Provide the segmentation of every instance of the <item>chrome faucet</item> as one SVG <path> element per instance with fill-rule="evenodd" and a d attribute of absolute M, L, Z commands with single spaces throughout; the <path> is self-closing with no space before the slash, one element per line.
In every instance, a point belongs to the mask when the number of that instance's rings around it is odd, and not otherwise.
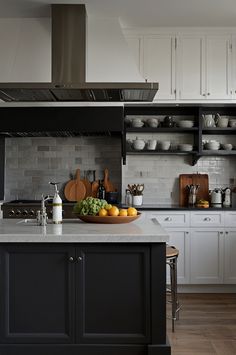
<path fill-rule="evenodd" d="M 42 195 L 41 206 L 41 210 L 38 210 L 37 213 L 37 221 L 38 225 L 45 226 L 46 226 L 48 218 L 46 210 L 45 203 L 46 201 L 52 198 L 52 196 L 48 195 L 45 198 L 43 194 Z"/>

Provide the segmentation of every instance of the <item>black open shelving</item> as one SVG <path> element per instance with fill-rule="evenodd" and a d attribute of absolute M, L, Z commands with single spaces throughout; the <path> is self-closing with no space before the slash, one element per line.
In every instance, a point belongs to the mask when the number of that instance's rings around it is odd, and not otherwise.
<path fill-rule="evenodd" d="M 221 115 L 236 117 L 236 105 L 230 104 L 209 104 L 211 105 L 201 104 L 197 105 L 193 104 L 168 104 L 166 105 L 163 104 L 159 105 L 125 105 L 124 112 L 124 117 L 131 115 L 132 116 L 138 115 L 139 116 L 158 116 L 162 115 L 183 116 L 190 116 L 194 118 L 194 127 L 190 128 L 172 127 L 166 127 L 160 126 L 153 128 L 145 126 L 138 128 L 128 126 L 126 122 L 124 125 L 123 144 L 122 151 L 123 149 L 123 164 L 126 164 L 126 155 L 189 155 L 191 158 L 192 165 L 195 165 L 202 156 L 236 156 L 236 147 L 232 150 L 204 150 L 202 147 L 202 142 L 204 139 L 204 135 L 236 135 L 236 127 L 221 128 L 217 127 L 207 128 L 203 127 L 202 118 L 202 114 L 214 114 L 218 113 Z M 144 133 L 168 133 L 172 134 L 179 133 L 188 133 L 193 135 L 193 142 L 194 150 L 190 151 L 169 150 L 165 151 L 157 150 L 134 150 L 127 146 L 126 141 L 126 133 L 137 133 L 137 135 Z"/>

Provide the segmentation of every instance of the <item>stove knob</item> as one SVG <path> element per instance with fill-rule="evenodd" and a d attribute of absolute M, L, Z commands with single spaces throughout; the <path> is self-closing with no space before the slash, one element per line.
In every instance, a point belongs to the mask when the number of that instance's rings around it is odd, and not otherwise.
<path fill-rule="evenodd" d="M 10 210 L 12 211 L 9 211 L 9 215 L 10 217 L 15 215 L 15 211 L 14 210 Z"/>
<path fill-rule="evenodd" d="M 30 210 L 29 212 L 29 216 L 35 216 L 35 211 L 34 210 Z"/>
<path fill-rule="evenodd" d="M 23 210 L 22 214 L 23 216 L 27 216 L 28 215 L 28 211 L 27 210 Z"/>
<path fill-rule="evenodd" d="M 18 218 L 21 214 L 21 211 L 20 210 L 16 210 L 16 215 Z"/>

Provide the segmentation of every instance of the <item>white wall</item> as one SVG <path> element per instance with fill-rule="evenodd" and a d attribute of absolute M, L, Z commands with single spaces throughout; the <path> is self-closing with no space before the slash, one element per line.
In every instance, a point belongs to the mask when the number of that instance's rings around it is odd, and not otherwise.
<path fill-rule="evenodd" d="M 0 19 L 0 82 L 51 82 L 51 26 L 49 18 L 31 19 L 26 18 L 16 19 Z"/>
<path fill-rule="evenodd" d="M 118 19 L 114 18 L 104 19 L 98 19 L 91 16 L 88 20 L 87 49 L 88 58 L 87 61 L 87 70 L 86 81 L 105 82 L 103 81 L 112 82 L 145 82 L 139 71 L 136 63 L 126 41 L 120 26 Z"/>
<path fill-rule="evenodd" d="M 50 18 L 10 18 L 8 19 L 0 19 L 0 82 L 51 82 L 51 22 Z M 141 76 L 122 32 L 118 19 L 114 18 L 110 19 L 103 19 L 89 18 L 87 29 L 87 81 L 116 82 L 140 82 L 145 80 Z"/>

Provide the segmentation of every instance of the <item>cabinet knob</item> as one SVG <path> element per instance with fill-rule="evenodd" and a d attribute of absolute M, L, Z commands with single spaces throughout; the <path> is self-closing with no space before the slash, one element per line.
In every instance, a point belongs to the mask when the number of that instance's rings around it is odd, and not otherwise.
<path fill-rule="evenodd" d="M 75 257 L 71 256 L 68 258 L 69 262 L 74 262 L 74 258 Z"/>
<path fill-rule="evenodd" d="M 167 217 L 166 216 L 165 221 L 172 221 L 172 218 L 171 217 Z"/>
<path fill-rule="evenodd" d="M 187 231 L 184 233 L 189 234 L 189 232 Z"/>
<path fill-rule="evenodd" d="M 211 218 L 210 217 L 206 217 L 205 216 L 204 221 L 211 221 Z"/>
<path fill-rule="evenodd" d="M 210 94 L 211 93 L 207 93 L 208 97 Z"/>
<path fill-rule="evenodd" d="M 221 230 L 220 234 L 222 235 L 223 233 Z"/>
<path fill-rule="evenodd" d="M 80 261 L 84 260 L 83 259 L 80 255 L 77 260 Z"/>
<path fill-rule="evenodd" d="M 202 96 L 206 96 L 206 94 L 202 94 Z"/>
<path fill-rule="evenodd" d="M 227 235 L 230 233 L 227 231 L 224 233 Z"/>

